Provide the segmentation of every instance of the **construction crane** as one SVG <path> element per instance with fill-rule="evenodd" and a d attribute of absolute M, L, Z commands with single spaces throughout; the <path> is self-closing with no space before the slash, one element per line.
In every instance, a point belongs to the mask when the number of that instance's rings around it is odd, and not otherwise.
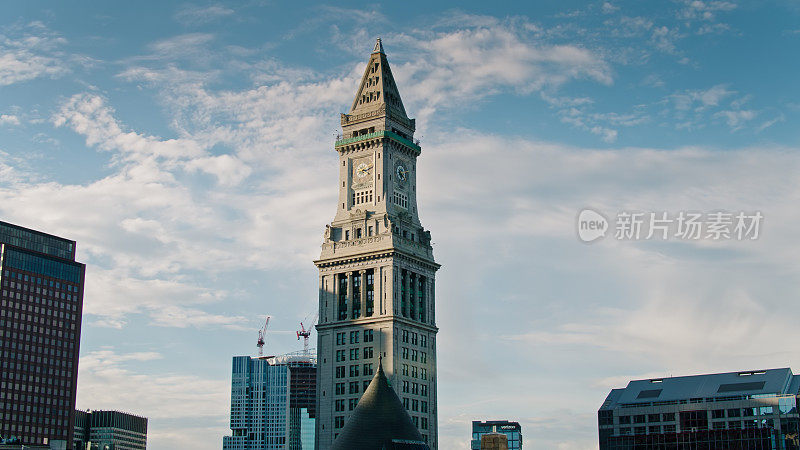
<path fill-rule="evenodd" d="M 312 320 L 308 320 L 310 315 L 305 318 L 304 321 L 308 327 L 307 329 L 303 322 L 300 323 L 300 330 L 297 331 L 297 339 L 299 340 L 302 335 L 304 342 L 304 355 L 307 355 L 309 352 L 309 339 L 311 334 L 311 330 L 317 320 L 318 314 L 315 314 Z"/>
<path fill-rule="evenodd" d="M 257 344 L 259 357 L 263 356 L 263 348 L 265 344 L 265 339 L 267 330 L 271 316 L 267 315 L 265 323 L 262 329 L 258 333 L 258 339 Z"/>

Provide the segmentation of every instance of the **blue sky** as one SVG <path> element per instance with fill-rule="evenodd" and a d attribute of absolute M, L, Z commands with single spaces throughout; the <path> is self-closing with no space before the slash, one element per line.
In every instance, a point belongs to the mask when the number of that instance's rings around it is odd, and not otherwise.
<path fill-rule="evenodd" d="M 540 448 L 596 448 L 596 412 L 608 391 L 634 378 L 793 365 L 796 357 L 800 241 L 797 237 L 800 160 L 797 125 L 800 114 L 800 6 L 795 1 L 616 1 L 342 3 L 279 2 L 201 3 L 143 2 L 5 2 L 0 5 L 0 218 L 76 240 L 87 274 L 77 406 L 121 409 L 150 417 L 150 448 L 219 448 L 227 426 L 230 356 L 251 353 L 264 315 L 273 315 L 267 347 L 274 354 L 302 348 L 293 332 L 316 307 L 316 268 L 323 231 L 335 212 L 336 155 L 332 148 L 341 112 L 348 109 L 375 38 L 381 36 L 408 113 L 416 119 L 423 149 L 419 164 L 420 215 L 432 235 L 438 262 L 439 399 L 441 448 L 468 448 L 470 420 L 508 418 L 522 422 L 526 441 Z M 763 234 L 755 241 L 600 241 L 589 246 L 576 239 L 575 219 L 584 206 L 612 216 L 618 211 L 762 211 Z"/>

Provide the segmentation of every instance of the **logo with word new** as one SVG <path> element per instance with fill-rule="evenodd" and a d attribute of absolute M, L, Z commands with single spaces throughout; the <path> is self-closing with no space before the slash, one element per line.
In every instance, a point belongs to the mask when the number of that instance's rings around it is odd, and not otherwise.
<path fill-rule="evenodd" d="M 579 212 L 577 223 L 577 228 L 578 236 L 581 241 L 589 243 L 604 237 L 609 227 L 609 222 L 603 215 L 596 211 L 587 208 Z"/>

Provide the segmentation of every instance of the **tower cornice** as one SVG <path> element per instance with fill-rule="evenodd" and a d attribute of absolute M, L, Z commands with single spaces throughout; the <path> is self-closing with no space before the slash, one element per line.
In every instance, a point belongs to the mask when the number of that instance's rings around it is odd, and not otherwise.
<path fill-rule="evenodd" d="M 442 266 L 431 260 L 424 259 L 395 248 L 383 250 L 363 253 L 354 255 L 324 259 L 314 260 L 314 265 L 321 269 L 325 268 L 381 259 L 394 257 L 395 259 L 408 261 L 418 264 L 435 272 Z"/>
<path fill-rule="evenodd" d="M 382 316 L 375 316 L 363 318 L 329 322 L 315 325 L 315 328 L 319 330 L 321 329 L 328 330 L 338 328 L 347 328 L 356 325 L 366 325 L 378 323 L 400 323 L 435 333 L 440 329 L 437 326 L 417 321 L 398 315 L 386 315 Z"/>

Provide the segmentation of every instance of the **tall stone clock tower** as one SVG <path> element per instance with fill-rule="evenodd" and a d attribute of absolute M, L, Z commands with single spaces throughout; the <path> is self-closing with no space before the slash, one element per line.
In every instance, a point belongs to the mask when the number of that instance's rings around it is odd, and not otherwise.
<path fill-rule="evenodd" d="M 438 446 L 437 419 L 435 292 L 435 274 L 440 266 L 434 261 L 430 233 L 421 226 L 417 206 L 417 160 L 422 150 L 414 138 L 415 120 L 408 118 L 379 38 L 368 62 L 349 114 L 341 114 L 342 136 L 334 145 L 339 157 L 339 171 L 337 212 L 332 222 L 326 226 L 320 259 L 314 262 L 319 269 L 319 297 L 317 397 L 316 449 L 329 449 L 348 419 L 381 360 L 386 375 L 424 438 L 433 450 Z"/>

